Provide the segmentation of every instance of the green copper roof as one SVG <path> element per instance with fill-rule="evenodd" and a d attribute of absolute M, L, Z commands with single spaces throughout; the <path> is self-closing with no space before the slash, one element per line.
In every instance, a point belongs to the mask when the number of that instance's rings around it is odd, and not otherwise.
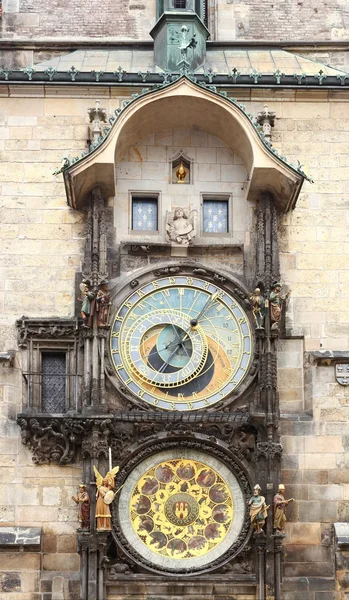
<path fill-rule="evenodd" d="M 283 50 L 275 49 L 266 50 L 262 49 L 211 49 L 207 48 L 205 66 L 197 70 L 196 73 L 204 73 L 210 69 L 218 74 L 229 74 L 235 68 L 242 74 L 250 74 L 256 72 L 263 74 L 272 74 L 279 71 L 285 75 L 303 74 L 316 75 L 320 70 L 326 75 L 343 75 L 343 71 Z M 154 54 L 152 50 L 77 50 L 34 65 L 35 72 L 44 71 L 50 67 L 58 71 L 68 71 L 72 65 L 81 72 L 99 71 L 110 72 L 116 71 L 120 67 L 127 72 L 162 72 L 154 63 Z"/>

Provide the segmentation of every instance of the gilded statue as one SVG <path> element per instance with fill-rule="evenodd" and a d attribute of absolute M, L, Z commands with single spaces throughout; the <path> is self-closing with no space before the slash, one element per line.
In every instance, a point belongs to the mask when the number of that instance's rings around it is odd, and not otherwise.
<path fill-rule="evenodd" d="M 253 495 L 248 502 L 248 506 L 250 507 L 250 518 L 251 524 L 256 534 L 260 534 L 262 532 L 266 517 L 267 517 L 267 511 L 269 507 L 265 502 L 265 497 L 261 495 L 261 487 L 257 483 L 253 489 Z"/>
<path fill-rule="evenodd" d="M 86 485 L 82 483 L 79 486 L 79 491 L 76 497 L 72 496 L 72 500 L 78 505 L 78 519 L 80 526 L 81 530 L 90 530 L 90 500 L 88 492 L 86 490 Z"/>
<path fill-rule="evenodd" d="M 179 167 L 177 171 L 176 170 L 177 183 L 185 183 L 185 181 L 184 181 L 187 174 L 187 170 L 186 170 L 182 161 L 181 160 Z"/>
<path fill-rule="evenodd" d="M 169 241 L 179 244 L 185 245 L 189 245 L 195 236 L 196 234 L 196 220 L 197 210 L 189 211 L 180 207 L 176 207 L 173 212 L 168 213 L 167 218 L 166 230 Z"/>
<path fill-rule="evenodd" d="M 281 287 L 282 287 L 280 282 L 274 282 L 272 286 L 272 290 L 270 294 L 270 309 L 271 325 L 271 329 L 279 329 L 279 324 L 281 320 L 282 315 L 283 303 L 289 296 L 291 292 L 289 291 L 285 296 L 281 295 Z"/>
<path fill-rule="evenodd" d="M 285 487 L 283 484 L 279 484 L 277 493 L 274 497 L 273 503 L 274 505 L 274 521 L 273 525 L 275 530 L 279 532 L 283 532 L 287 520 L 286 517 L 286 508 L 290 502 L 294 502 L 294 498 L 291 498 L 287 501 L 284 496 L 285 491 Z"/>
<path fill-rule="evenodd" d="M 94 471 L 96 479 L 97 491 L 96 498 L 97 498 L 95 515 L 96 519 L 96 527 L 97 531 L 109 531 L 112 529 L 111 524 L 111 518 L 110 505 L 114 499 L 118 491 L 114 491 L 115 485 L 115 475 L 119 472 L 119 467 L 117 466 L 112 469 L 103 477 L 94 466 Z"/>
<path fill-rule="evenodd" d="M 252 311 L 255 323 L 257 329 L 264 329 L 265 307 L 265 299 L 261 292 L 260 288 L 257 287 L 251 295 L 250 299 L 252 307 Z"/>

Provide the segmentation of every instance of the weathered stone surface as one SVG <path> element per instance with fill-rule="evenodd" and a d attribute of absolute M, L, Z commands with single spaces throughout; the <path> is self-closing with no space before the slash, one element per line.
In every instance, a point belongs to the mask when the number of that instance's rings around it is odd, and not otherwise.
<path fill-rule="evenodd" d="M 1 569 L 5 571 L 8 570 L 12 571 L 15 570 L 21 571 L 26 570 L 40 569 L 40 553 L 19 553 L 1 552 Z"/>
<path fill-rule="evenodd" d="M 23 546 L 28 545 L 41 547 L 41 528 L 36 527 L 0 527 L 0 546 L 16 546 L 20 545 Z"/>
<path fill-rule="evenodd" d="M 21 590 L 21 578 L 20 573 L 12 572 L 10 573 L 6 573 L 0 574 L 0 591 L 6 593 L 16 592 Z"/>
<path fill-rule="evenodd" d="M 80 558 L 78 554 L 64 553 L 58 554 L 44 554 L 43 559 L 43 569 L 50 571 L 77 571 L 80 567 Z"/>

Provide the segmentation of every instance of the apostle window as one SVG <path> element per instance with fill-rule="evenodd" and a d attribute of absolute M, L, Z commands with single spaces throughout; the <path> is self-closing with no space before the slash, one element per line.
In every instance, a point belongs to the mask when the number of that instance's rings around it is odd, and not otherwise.
<path fill-rule="evenodd" d="M 222 199 L 208 198 L 203 198 L 203 232 L 209 234 L 224 234 L 229 232 L 229 200 L 226 198 Z"/>
<path fill-rule="evenodd" d="M 150 196 L 132 195 L 132 206 L 131 227 L 132 231 L 141 231 L 154 232 L 158 231 L 158 196 Z"/>

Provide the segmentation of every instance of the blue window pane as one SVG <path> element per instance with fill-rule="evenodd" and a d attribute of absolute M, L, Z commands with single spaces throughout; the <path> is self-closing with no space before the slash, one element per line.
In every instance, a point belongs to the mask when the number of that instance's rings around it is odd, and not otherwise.
<path fill-rule="evenodd" d="M 158 231 L 158 202 L 156 198 L 132 198 L 132 230 L 143 231 Z"/>
<path fill-rule="evenodd" d="M 209 233 L 228 233 L 228 201 L 222 201 L 204 200 L 203 205 L 203 231 Z"/>

